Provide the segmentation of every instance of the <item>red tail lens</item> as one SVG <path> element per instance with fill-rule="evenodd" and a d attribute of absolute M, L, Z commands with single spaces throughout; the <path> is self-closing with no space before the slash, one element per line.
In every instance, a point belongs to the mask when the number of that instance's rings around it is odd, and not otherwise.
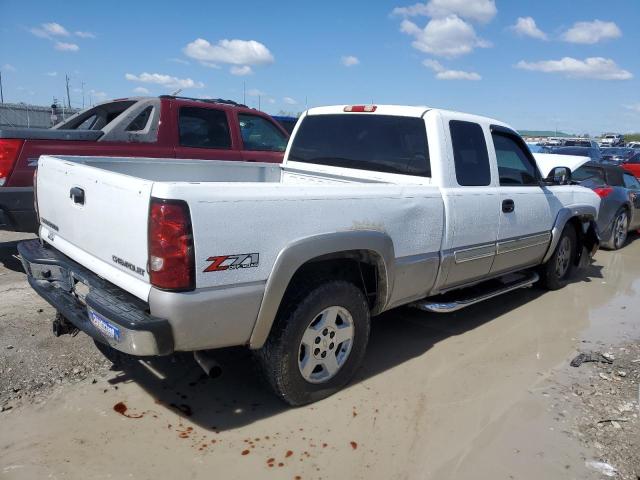
<path fill-rule="evenodd" d="M 0 139 L 0 186 L 4 185 L 14 166 L 21 148 L 25 140 L 13 139 Z"/>
<path fill-rule="evenodd" d="M 375 112 L 378 106 L 374 105 L 352 105 L 350 106 L 345 106 L 344 108 L 344 112 Z"/>
<path fill-rule="evenodd" d="M 149 273 L 151 284 L 161 289 L 178 291 L 191 290 L 195 289 L 195 264 L 193 238 L 189 209 L 186 202 L 178 200 L 166 200 L 151 198 L 148 235 L 149 251 Z"/>
<path fill-rule="evenodd" d="M 594 191 L 600 198 L 604 198 L 606 197 L 613 192 L 613 188 L 608 186 L 607 187 L 603 187 L 595 188 Z"/>

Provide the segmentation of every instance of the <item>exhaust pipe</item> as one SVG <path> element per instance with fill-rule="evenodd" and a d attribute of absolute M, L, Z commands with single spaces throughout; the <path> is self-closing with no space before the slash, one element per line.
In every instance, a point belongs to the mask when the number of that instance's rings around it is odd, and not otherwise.
<path fill-rule="evenodd" d="M 58 311 L 55 318 L 52 323 L 52 330 L 55 337 L 59 337 L 63 335 L 69 334 L 73 336 L 77 335 L 79 330 L 61 314 Z"/>
<path fill-rule="evenodd" d="M 222 369 L 218 362 L 204 351 L 195 351 L 194 354 L 194 358 L 198 364 L 202 369 L 206 375 L 210 378 L 214 379 L 220 377 L 222 373 Z"/>

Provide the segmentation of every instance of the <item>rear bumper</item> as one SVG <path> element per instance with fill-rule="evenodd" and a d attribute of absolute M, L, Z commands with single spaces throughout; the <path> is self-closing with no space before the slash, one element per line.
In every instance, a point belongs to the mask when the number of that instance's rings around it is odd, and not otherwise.
<path fill-rule="evenodd" d="M 34 207 L 34 200 L 33 187 L 0 187 L 0 229 L 33 233 L 37 232 L 38 222 Z"/>
<path fill-rule="evenodd" d="M 125 353 L 142 356 L 171 354 L 174 350 L 174 341 L 171 326 L 167 320 L 156 317 L 148 313 L 148 305 L 144 302 L 98 276 L 54 249 L 43 246 L 38 239 L 20 242 L 18 250 L 30 284 L 34 290 L 76 327 L 95 339 Z"/>

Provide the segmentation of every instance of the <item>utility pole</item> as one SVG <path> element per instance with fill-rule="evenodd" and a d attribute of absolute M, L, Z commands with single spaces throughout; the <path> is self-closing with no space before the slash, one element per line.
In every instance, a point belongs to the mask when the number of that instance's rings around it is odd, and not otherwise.
<path fill-rule="evenodd" d="M 85 107 L 85 94 L 84 89 L 85 83 L 83 80 L 81 84 L 82 94 L 82 109 L 86 108 Z"/>
<path fill-rule="evenodd" d="M 0 103 L 4 103 L 3 95 L 2 82 L 2 74 L 0 71 Z"/>
<path fill-rule="evenodd" d="M 71 105 L 69 89 L 69 79 L 68 75 L 65 75 L 66 80 L 66 84 L 67 100 L 68 108 L 71 109 Z"/>
<path fill-rule="evenodd" d="M 243 81 L 243 104 L 246 105 L 246 81 Z"/>
<path fill-rule="evenodd" d="M 261 95 L 258 95 L 258 110 L 261 111 Z"/>

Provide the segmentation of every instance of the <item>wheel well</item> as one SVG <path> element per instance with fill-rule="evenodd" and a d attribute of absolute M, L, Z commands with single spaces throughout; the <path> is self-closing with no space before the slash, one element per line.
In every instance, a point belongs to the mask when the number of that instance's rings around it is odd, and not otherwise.
<path fill-rule="evenodd" d="M 328 279 L 341 279 L 348 280 L 361 289 L 367 298 L 370 308 L 374 314 L 383 307 L 386 297 L 387 287 L 385 265 L 381 257 L 375 252 L 367 250 L 352 250 L 333 253 L 314 258 L 301 265 L 290 280 L 285 293 L 285 299 L 292 289 L 302 283 L 320 283 Z"/>

